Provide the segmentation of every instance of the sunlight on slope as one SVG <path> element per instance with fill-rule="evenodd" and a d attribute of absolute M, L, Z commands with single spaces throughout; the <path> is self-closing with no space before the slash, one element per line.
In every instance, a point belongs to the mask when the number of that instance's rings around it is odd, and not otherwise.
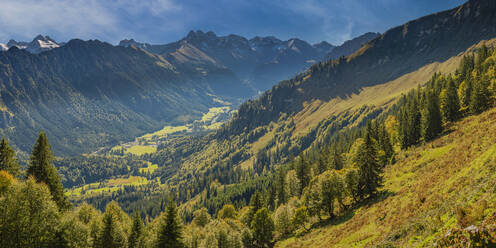
<path fill-rule="evenodd" d="M 337 221 L 327 226 L 313 230 L 306 235 L 289 239 L 278 243 L 276 247 L 366 247 L 373 244 L 400 247 L 419 247 L 430 246 L 437 238 L 442 236 L 458 222 L 457 208 L 461 207 L 472 210 L 475 219 L 481 219 L 496 209 L 496 188 L 494 184 L 496 176 L 496 107 L 480 116 L 469 117 L 454 125 L 447 135 L 423 146 L 400 152 L 397 163 L 386 168 L 385 173 L 385 183 L 382 190 L 387 193 L 383 198 L 357 209 L 348 216 L 341 217 L 342 222 Z M 480 128 L 466 128 L 471 126 L 477 126 Z"/>

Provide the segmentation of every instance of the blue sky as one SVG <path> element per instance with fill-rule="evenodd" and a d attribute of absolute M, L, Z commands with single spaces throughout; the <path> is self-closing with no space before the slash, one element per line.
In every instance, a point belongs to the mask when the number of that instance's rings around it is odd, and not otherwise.
<path fill-rule="evenodd" d="M 273 35 L 282 39 L 297 37 L 313 43 L 325 40 L 333 44 L 337 44 L 366 32 L 382 32 L 413 19 L 432 13 L 452 8 L 462 4 L 466 0 L 0 0 L 0 42 L 5 42 L 12 38 L 19 40 L 29 40 L 38 34 L 46 34 L 59 41 L 66 41 L 73 38 L 92 39 L 100 39 L 114 44 L 125 38 L 133 38 L 137 40 L 157 44 L 172 42 L 185 36 L 189 30 L 213 31 L 219 35 L 236 34 L 248 37 Z"/>

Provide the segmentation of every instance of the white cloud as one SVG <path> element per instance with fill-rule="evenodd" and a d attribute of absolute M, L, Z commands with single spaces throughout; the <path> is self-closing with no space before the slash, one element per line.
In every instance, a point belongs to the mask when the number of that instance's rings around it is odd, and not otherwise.
<path fill-rule="evenodd" d="M 2 0 L 0 4 L 0 40 L 6 40 L 12 37 L 17 37 L 21 39 L 29 39 L 40 33 L 61 37 L 68 38 L 76 37 L 85 39 L 96 38 L 107 40 L 114 42 L 115 37 L 119 37 L 122 33 L 126 33 L 125 26 L 122 21 L 122 14 L 131 16 L 136 15 L 146 15 L 157 16 L 162 15 L 170 11 L 176 11 L 182 8 L 170 0 L 151 0 L 147 1 L 125 0 Z"/>

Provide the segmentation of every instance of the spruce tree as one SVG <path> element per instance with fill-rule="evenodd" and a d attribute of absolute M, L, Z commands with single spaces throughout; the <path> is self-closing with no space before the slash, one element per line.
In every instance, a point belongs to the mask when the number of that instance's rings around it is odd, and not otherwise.
<path fill-rule="evenodd" d="M 19 177 L 20 173 L 20 166 L 17 160 L 15 151 L 10 147 L 8 141 L 4 138 L 3 137 L 0 143 L 0 170 L 4 170 L 15 177 Z"/>
<path fill-rule="evenodd" d="M 299 194 L 301 195 L 302 194 L 305 187 L 309 184 L 311 177 L 310 173 L 311 173 L 309 164 L 306 160 L 303 155 L 301 155 L 299 160 L 297 161 L 295 171 L 296 169 L 296 174 L 298 179 L 300 183 L 300 190 Z"/>
<path fill-rule="evenodd" d="M 382 185 L 381 167 L 378 161 L 376 146 L 370 134 L 371 127 L 370 122 L 367 124 L 367 128 L 364 139 L 364 142 L 361 146 L 356 157 L 355 162 L 359 169 L 358 174 L 358 190 L 359 198 L 363 199 L 376 193 L 378 188 Z"/>
<path fill-rule="evenodd" d="M 341 156 L 338 151 L 338 150 L 336 146 L 333 146 L 330 158 L 330 165 L 329 167 L 336 170 L 341 170 L 343 167 L 343 162 Z"/>
<path fill-rule="evenodd" d="M 262 196 L 260 193 L 261 192 L 255 192 L 252 196 L 250 200 L 250 209 L 248 215 L 248 224 L 249 226 L 253 219 L 253 218 L 257 211 L 261 209 L 263 207 Z"/>
<path fill-rule="evenodd" d="M 137 211 L 136 211 L 134 215 L 132 224 L 131 233 L 128 240 L 128 247 L 131 248 L 139 248 L 144 247 L 143 242 L 143 235 L 144 225 L 142 220 L 141 217 Z"/>
<path fill-rule="evenodd" d="M 34 146 L 30 159 L 29 165 L 27 169 L 27 177 L 32 176 L 39 183 L 45 183 L 49 188 L 53 198 L 60 210 L 64 210 L 70 208 L 71 205 L 64 194 L 64 189 L 62 185 L 61 180 L 56 169 L 53 164 L 54 157 L 47 136 L 45 132 L 41 132 L 38 137 Z"/>
<path fill-rule="evenodd" d="M 285 188 L 286 188 L 286 184 L 285 181 L 286 177 L 286 173 L 283 167 L 281 166 L 278 170 L 277 174 L 276 183 L 276 188 L 277 200 L 278 198 L 277 204 L 280 205 L 286 203 L 287 199 L 287 196 Z"/>
<path fill-rule="evenodd" d="M 479 80 L 478 80 L 474 83 L 473 88 L 471 94 L 469 106 L 470 113 L 475 114 L 479 114 L 488 108 L 489 104 L 489 97 L 487 87 L 484 82 L 485 81 Z"/>
<path fill-rule="evenodd" d="M 157 248 L 181 248 L 185 247 L 182 238 L 182 227 L 177 215 L 177 209 L 176 204 L 171 200 L 167 206 L 165 215 L 159 228 Z"/>
<path fill-rule="evenodd" d="M 99 234 L 97 247 L 102 248 L 122 248 L 126 247 L 126 241 L 125 234 L 122 227 L 122 223 L 120 223 L 119 218 L 117 214 L 111 207 L 107 206 L 107 208 L 103 216 L 102 221 L 103 226 Z"/>
<path fill-rule="evenodd" d="M 435 138 L 441 133 L 442 129 L 442 123 L 440 110 L 437 97 L 434 93 L 428 92 L 426 96 L 426 102 L 423 108 L 422 112 L 421 131 L 424 141 L 429 141 Z"/>
<path fill-rule="evenodd" d="M 449 80 L 449 81 L 446 88 L 442 90 L 440 97 L 440 106 L 443 120 L 445 123 L 450 122 L 456 121 L 458 119 L 460 115 L 459 110 L 460 110 L 460 106 L 456 87 L 455 86 L 453 80 Z"/>
<path fill-rule="evenodd" d="M 377 141 L 379 144 L 380 149 L 384 152 L 384 156 L 383 157 L 384 161 L 381 161 L 383 166 L 384 165 L 385 165 L 392 162 L 394 155 L 394 151 L 393 146 L 391 143 L 391 139 L 388 133 L 384 124 L 380 124 L 378 128 L 378 139 Z"/>

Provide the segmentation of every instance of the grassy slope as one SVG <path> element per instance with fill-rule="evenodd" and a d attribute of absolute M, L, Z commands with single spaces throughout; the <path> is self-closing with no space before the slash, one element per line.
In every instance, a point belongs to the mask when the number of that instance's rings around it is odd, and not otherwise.
<path fill-rule="evenodd" d="M 419 147 L 400 152 L 397 163 L 386 168 L 384 174 L 385 180 L 382 197 L 374 202 L 360 207 L 330 224 L 315 229 L 301 237 L 294 237 L 278 243 L 276 247 L 366 247 L 378 245 L 389 245 L 401 247 L 420 247 L 432 245 L 438 237 L 443 236 L 449 229 L 458 225 L 457 208 L 469 209 L 471 219 L 476 222 L 495 210 L 496 204 L 496 137 L 496 108 L 477 116 L 466 118 L 451 127 L 445 136 Z"/>

